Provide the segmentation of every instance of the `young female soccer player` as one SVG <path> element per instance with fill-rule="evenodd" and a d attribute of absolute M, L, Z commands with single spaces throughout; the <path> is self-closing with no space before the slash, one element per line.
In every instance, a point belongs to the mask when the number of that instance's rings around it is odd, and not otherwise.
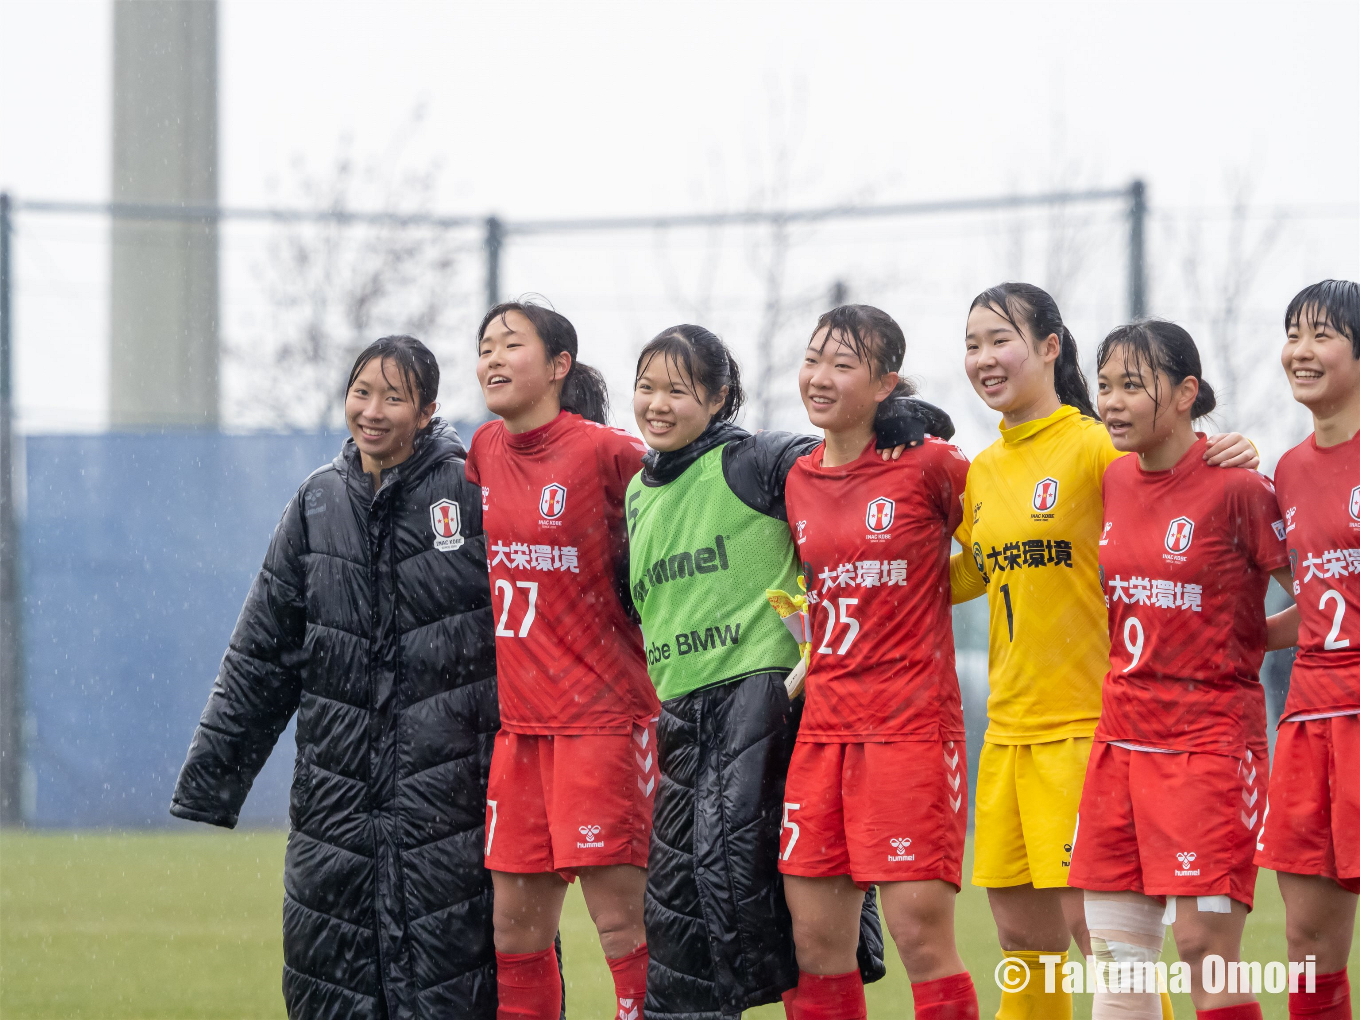
<path fill-rule="evenodd" d="M 1138 984 L 1121 988 L 1117 964 L 1155 963 L 1161 956 L 1165 922 L 1172 924 L 1181 960 L 1191 967 L 1191 996 L 1200 1020 L 1261 1020 L 1261 1009 L 1248 992 L 1205 991 L 1201 963 L 1209 953 L 1236 962 L 1255 884 L 1254 844 L 1265 797 L 1267 751 L 1265 700 L 1257 675 L 1268 643 L 1264 599 L 1270 576 L 1290 586 L 1283 524 L 1271 482 L 1255 470 L 1213 470 L 1203 460 L 1207 439 L 1192 427 L 1216 405 L 1191 336 L 1172 322 L 1150 321 L 1116 328 L 1098 348 L 1098 408 L 1117 450 L 1137 454 L 1114 461 L 1105 473 L 1099 558 L 1112 646 L 1074 840 L 1069 885 L 1085 890 L 1086 917 L 1095 959 L 1110 966 L 1115 993 L 1097 993 L 1092 1017 L 1155 1020 L 1162 1014 L 1158 994 Z"/>
<path fill-rule="evenodd" d="M 375 340 L 357 356 L 344 389 L 350 438 L 334 461 L 309 475 L 285 510 L 245 602 L 174 790 L 172 815 L 232 829 L 252 783 L 294 712 L 297 744 L 284 871 L 283 993 L 289 1017 L 304 1020 L 344 1017 L 455 1016 L 489 1020 L 496 1015 L 491 884 L 481 858 L 486 772 L 496 720 L 495 671 L 479 498 L 464 476 L 464 451 L 454 430 L 435 414 L 440 371 L 431 351 L 411 336 Z"/>
<path fill-rule="evenodd" d="M 492 590 L 501 726 L 495 738 L 488 793 L 485 855 L 495 886 L 495 938 L 501 1017 L 556 1019 L 561 1007 L 561 982 L 553 945 L 567 886 L 577 876 L 614 978 L 620 1015 L 626 1017 L 643 998 L 648 968 L 642 906 L 656 777 L 652 749 L 658 703 L 646 671 L 641 635 L 629 614 L 619 584 L 627 569 L 622 506 L 625 486 L 640 467 L 643 447 L 634 437 L 605 425 L 606 393 L 600 374 L 577 361 L 577 335 L 570 321 L 555 311 L 520 301 L 491 308 L 480 325 L 477 375 L 489 410 L 501 417 L 476 431 L 468 460 L 468 480 L 480 485 Z"/>
<path fill-rule="evenodd" d="M 1079 364 L 1076 344 L 1051 296 L 1033 284 L 1003 283 L 974 299 L 967 321 L 965 367 L 975 389 L 991 409 L 1001 413 L 1001 437 L 972 462 L 959 538 L 965 549 L 950 564 L 955 603 L 988 593 L 990 617 L 988 728 L 977 772 L 973 883 L 986 887 L 1003 951 L 1030 969 L 1031 976 L 1018 991 L 1003 990 L 1000 1018 L 1071 1016 L 1070 994 L 1045 992 L 1040 954 L 1065 951 L 1073 937 L 1083 952 L 1089 951 L 1081 892 L 1066 889 L 1071 840 L 1109 653 L 1104 601 L 1096 570 L 1102 517 L 1101 482 L 1106 466 L 1120 455 L 1096 417 Z M 1211 437 L 1204 453 L 1210 464 L 1254 467 L 1257 455 L 1245 438 Z"/>
<path fill-rule="evenodd" d="M 1286 542 L 1292 567 L 1299 649 L 1276 742 L 1269 803 L 1255 861 L 1275 871 L 1284 901 L 1290 963 L 1314 956 L 1317 975 L 1312 993 L 1302 984 L 1289 995 L 1290 1018 L 1350 1019 L 1351 1009 L 1346 965 L 1353 936 L 1360 875 L 1360 628 L 1360 441 L 1360 289 L 1354 281 L 1327 280 L 1304 289 L 1291 302 L 1284 318 L 1287 337 L 1281 359 L 1295 399 L 1312 411 L 1315 433 L 1282 456 L 1276 471 L 1277 495 L 1285 516 Z"/>
<path fill-rule="evenodd" d="M 864 990 L 855 958 L 862 891 L 877 883 L 883 914 L 912 983 L 916 1020 L 977 1020 L 977 995 L 954 943 L 954 900 L 960 886 L 967 808 L 965 733 L 954 656 L 949 590 L 950 539 L 960 522 L 968 461 L 957 448 L 935 437 L 887 462 L 875 450 L 874 416 L 881 401 L 913 390 L 898 377 L 906 345 L 902 330 L 887 313 L 866 305 L 846 305 L 820 316 L 798 375 L 801 395 L 812 424 L 824 430 L 825 442 L 797 460 L 788 476 L 786 498 L 789 521 L 807 582 L 812 641 L 804 710 L 785 789 L 783 850 L 780 859 L 800 970 L 794 1018 L 866 1017 Z"/>
<path fill-rule="evenodd" d="M 632 593 L 646 637 L 649 668 L 663 705 L 658 732 L 659 784 L 645 917 L 652 956 L 645 1016 L 716 1020 L 777 999 L 797 985 L 798 969 L 778 866 L 785 772 L 798 727 L 799 704 L 791 704 L 783 680 L 799 658 L 798 646 L 765 599 L 766 588 L 796 589 L 797 565 L 785 508 L 785 482 L 793 462 L 818 444 L 815 439 L 774 432 L 748 433 L 731 424 L 743 400 L 737 365 L 720 338 L 700 326 L 684 325 L 665 330 L 645 346 L 639 358 L 633 408 L 641 432 L 653 451 L 627 493 Z M 886 448 L 921 441 L 925 431 L 948 431 L 948 419 L 928 405 L 902 400 L 883 412 L 878 442 Z M 873 901 L 861 895 L 859 967 L 867 980 L 883 976 L 882 945 Z"/>

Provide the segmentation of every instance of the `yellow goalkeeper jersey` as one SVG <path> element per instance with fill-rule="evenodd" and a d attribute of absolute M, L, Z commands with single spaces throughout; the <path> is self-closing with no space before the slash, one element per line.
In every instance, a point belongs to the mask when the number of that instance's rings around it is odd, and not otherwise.
<path fill-rule="evenodd" d="M 1001 431 L 1001 437 L 973 461 L 967 476 L 963 522 L 956 535 L 965 550 L 951 559 L 952 601 L 957 604 L 987 593 L 989 601 L 989 685 L 987 741 L 996 744 L 1029 744 L 1093 734 L 1101 709 L 1101 683 L 1108 669 L 1109 644 L 1105 604 L 1098 569 L 1098 547 L 1103 523 L 1102 480 L 1106 467 L 1119 456 L 1102 424 L 1065 405 L 1047 417 Z"/>

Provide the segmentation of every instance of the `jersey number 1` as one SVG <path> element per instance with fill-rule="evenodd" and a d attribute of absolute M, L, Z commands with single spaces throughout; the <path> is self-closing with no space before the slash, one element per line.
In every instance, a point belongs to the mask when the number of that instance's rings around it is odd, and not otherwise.
<path fill-rule="evenodd" d="M 536 616 L 536 604 L 538 589 L 538 582 L 516 582 L 514 588 L 508 580 L 499 579 L 494 582 L 497 595 L 505 596 L 495 632 L 496 637 L 526 637 Z M 515 594 L 515 587 L 528 589 L 528 605 L 518 630 L 518 634 L 505 626 Z"/>

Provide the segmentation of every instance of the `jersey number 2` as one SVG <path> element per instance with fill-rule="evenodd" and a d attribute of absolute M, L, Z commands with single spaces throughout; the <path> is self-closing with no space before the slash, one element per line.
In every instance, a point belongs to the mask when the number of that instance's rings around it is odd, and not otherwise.
<path fill-rule="evenodd" d="M 538 582 L 516 582 L 514 588 L 508 580 L 499 579 L 494 582 L 497 595 L 503 594 L 504 600 L 495 632 L 497 637 L 526 637 L 536 616 L 536 604 L 538 589 Z M 528 589 L 528 605 L 517 634 L 506 626 L 512 602 L 514 601 L 515 587 Z"/>
<path fill-rule="evenodd" d="M 1336 607 L 1331 628 L 1324 641 L 1324 649 L 1331 650 L 1346 648 L 1350 645 L 1349 639 L 1340 639 L 1340 630 L 1346 607 L 1342 595 L 1335 590 L 1330 589 L 1323 594 L 1319 603 L 1319 609 L 1325 611 L 1328 602 L 1335 599 Z"/>

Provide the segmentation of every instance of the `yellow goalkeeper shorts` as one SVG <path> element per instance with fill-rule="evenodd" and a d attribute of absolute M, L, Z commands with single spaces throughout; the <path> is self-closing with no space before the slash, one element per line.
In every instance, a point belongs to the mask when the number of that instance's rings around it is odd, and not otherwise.
<path fill-rule="evenodd" d="M 1092 741 L 1091 737 L 1076 737 L 1026 745 L 983 744 L 978 770 L 975 815 L 973 884 L 984 887 L 1008 887 L 1030 883 L 1037 888 L 1066 887 L 1077 814 Z"/>

